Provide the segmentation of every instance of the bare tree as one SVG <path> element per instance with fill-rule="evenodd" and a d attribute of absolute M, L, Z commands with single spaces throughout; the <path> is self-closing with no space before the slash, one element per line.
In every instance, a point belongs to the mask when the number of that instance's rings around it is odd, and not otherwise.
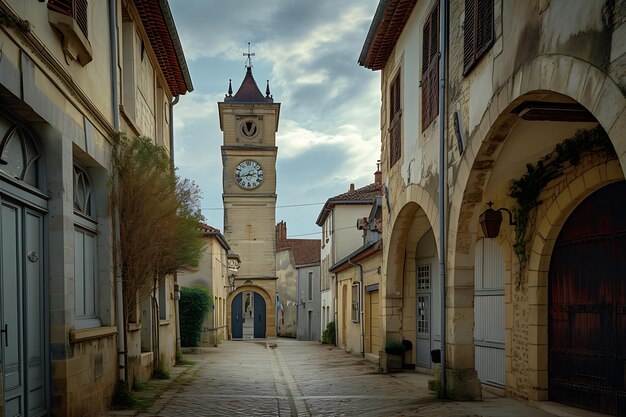
<path fill-rule="evenodd" d="M 123 291 L 124 323 L 125 327 L 137 307 L 138 300 L 147 295 L 151 297 L 156 326 L 153 330 L 156 342 L 155 367 L 159 359 L 158 350 L 158 320 L 160 316 L 157 298 L 158 284 L 160 280 L 179 271 L 197 268 L 203 249 L 203 242 L 198 225 L 203 219 L 199 208 L 200 190 L 194 182 L 176 176 L 165 149 L 152 143 L 149 138 L 120 135 L 113 154 L 113 176 L 111 190 L 111 202 L 119 217 L 119 251 Z"/>

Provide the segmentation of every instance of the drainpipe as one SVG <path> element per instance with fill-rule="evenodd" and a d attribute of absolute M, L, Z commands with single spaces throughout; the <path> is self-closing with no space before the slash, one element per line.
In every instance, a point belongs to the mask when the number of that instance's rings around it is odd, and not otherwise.
<path fill-rule="evenodd" d="M 357 263 L 353 263 L 350 257 L 347 262 L 351 265 L 359 267 L 360 277 L 359 281 L 360 285 L 359 293 L 360 321 L 361 343 L 361 353 L 363 358 L 365 357 L 364 354 L 364 310 L 363 306 L 364 294 L 364 286 L 363 288 L 364 279 L 363 274 L 364 276 L 362 265 Z"/>
<path fill-rule="evenodd" d="M 170 120 L 169 127 L 170 160 L 172 169 L 173 171 L 175 169 L 174 162 L 174 139 L 173 116 L 173 108 L 179 101 L 179 95 L 175 95 L 174 100 L 170 103 L 169 110 Z M 179 301 L 177 297 L 174 297 L 175 311 L 175 324 L 176 346 L 176 353 L 181 352 L 180 324 L 179 317 Z M 177 273 L 174 273 L 174 289 L 178 288 Z"/>
<path fill-rule="evenodd" d="M 116 306 L 118 341 L 118 378 L 122 381 L 127 381 L 126 354 L 126 336 L 123 303 L 123 289 L 121 265 L 120 230 L 119 208 L 116 207 L 114 213 L 114 230 L 116 246 L 114 256 L 116 260 L 114 267 L 116 269 L 115 276 Z M 116 4 L 116 0 L 109 0 L 108 4 L 109 8 L 109 24 L 110 46 L 111 74 L 113 127 L 116 132 L 119 132 L 120 127 L 119 116 L 119 87 L 117 67 L 118 58 L 117 47 L 117 33 Z"/>
<path fill-rule="evenodd" d="M 438 107 L 440 118 L 439 134 L 440 140 L 439 193 L 439 258 L 441 325 L 441 377 L 440 381 L 441 387 L 440 398 L 446 398 L 446 308 L 445 302 L 446 298 L 446 229 L 447 223 L 446 218 L 447 182 L 447 157 L 446 134 L 447 121 L 446 112 L 446 78 L 448 51 L 448 0 L 439 0 L 440 17 L 441 49 L 439 64 L 439 100 Z"/>

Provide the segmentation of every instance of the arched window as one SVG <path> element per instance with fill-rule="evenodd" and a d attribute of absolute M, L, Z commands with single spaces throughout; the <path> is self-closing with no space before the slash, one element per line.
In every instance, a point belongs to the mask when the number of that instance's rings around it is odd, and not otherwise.
<path fill-rule="evenodd" d="M 0 170 L 12 177 L 34 187 L 38 187 L 38 163 L 40 155 L 35 145 L 29 135 L 24 132 L 19 126 L 14 126 L 7 130 L 2 140 L 0 147 Z"/>
<path fill-rule="evenodd" d="M 73 199 L 75 230 L 74 265 L 74 278 L 75 326 L 77 330 L 87 328 L 99 327 L 101 323 L 98 316 L 97 254 L 97 224 L 94 219 L 96 214 L 92 202 L 93 197 L 90 177 L 84 169 L 74 164 L 73 171 Z"/>

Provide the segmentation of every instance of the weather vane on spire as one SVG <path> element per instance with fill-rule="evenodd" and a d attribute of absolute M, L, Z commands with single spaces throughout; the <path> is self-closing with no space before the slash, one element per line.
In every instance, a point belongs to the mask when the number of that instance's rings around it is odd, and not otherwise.
<path fill-rule="evenodd" d="M 252 53 L 250 52 L 251 48 L 250 42 L 248 42 L 248 53 L 243 53 L 243 56 L 246 57 L 246 67 L 248 68 L 252 68 L 251 59 L 251 57 L 255 56 L 255 53 Z"/>

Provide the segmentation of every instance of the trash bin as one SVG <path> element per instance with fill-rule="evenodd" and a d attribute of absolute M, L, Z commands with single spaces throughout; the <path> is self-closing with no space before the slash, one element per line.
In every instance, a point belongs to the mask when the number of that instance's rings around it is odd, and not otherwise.
<path fill-rule="evenodd" d="M 431 361 L 434 363 L 441 363 L 441 350 L 439 349 L 434 349 L 436 350 L 431 350 L 430 355 L 431 353 Z"/>

